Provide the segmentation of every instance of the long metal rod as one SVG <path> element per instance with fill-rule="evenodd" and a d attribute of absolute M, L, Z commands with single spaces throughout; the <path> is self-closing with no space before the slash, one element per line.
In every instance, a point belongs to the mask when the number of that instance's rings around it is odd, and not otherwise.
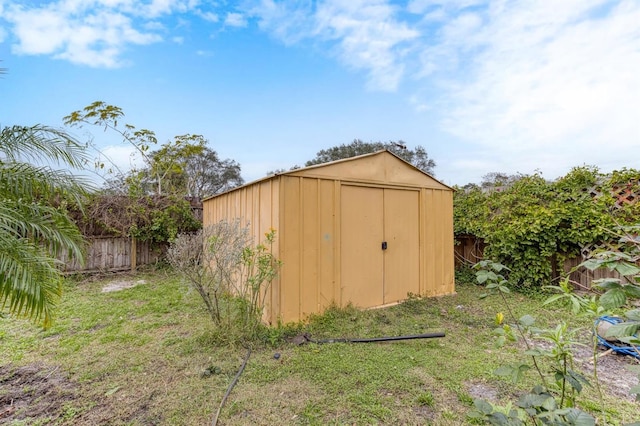
<path fill-rule="evenodd" d="M 429 333 L 412 335 L 396 336 L 383 337 L 371 338 L 345 338 L 327 339 L 315 340 L 309 339 L 310 342 L 315 343 L 321 344 L 328 343 L 369 343 L 376 342 L 395 341 L 419 339 L 438 338 L 445 337 L 445 332 L 435 332 L 433 333 Z"/>
<path fill-rule="evenodd" d="M 251 348 L 248 348 L 246 355 L 240 368 L 233 380 L 229 386 L 223 398 L 212 422 L 212 426 L 217 426 L 219 416 L 224 405 L 231 392 L 244 370 L 251 354 Z"/>

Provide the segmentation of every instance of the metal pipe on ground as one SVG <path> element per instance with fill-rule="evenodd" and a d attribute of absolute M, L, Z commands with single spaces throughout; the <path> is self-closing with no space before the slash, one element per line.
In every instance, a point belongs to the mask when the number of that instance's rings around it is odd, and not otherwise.
<path fill-rule="evenodd" d="M 432 333 L 428 333 L 412 335 L 394 336 L 371 338 L 347 338 L 325 339 L 316 340 L 305 337 L 308 342 L 319 344 L 334 343 L 370 343 L 375 342 L 398 341 L 405 340 L 424 339 L 445 337 L 445 332 L 434 332 Z"/>

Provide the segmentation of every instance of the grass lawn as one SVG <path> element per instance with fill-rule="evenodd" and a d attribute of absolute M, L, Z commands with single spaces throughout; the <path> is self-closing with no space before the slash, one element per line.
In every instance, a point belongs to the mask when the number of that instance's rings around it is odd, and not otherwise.
<path fill-rule="evenodd" d="M 467 415 L 476 396 L 502 404 L 516 400 L 519 394 L 537 382 L 531 372 L 523 384 L 516 385 L 491 373 L 504 362 L 526 361 L 521 343 L 496 350 L 492 333 L 496 312 L 507 312 L 499 297 L 479 298 L 483 288 L 468 284 L 458 284 L 457 295 L 431 299 L 413 299 L 396 306 L 379 310 L 333 309 L 302 324 L 273 329 L 263 343 L 256 344 L 244 372 L 223 409 L 218 424 L 248 425 L 305 424 L 419 424 L 452 425 L 468 424 Z M 130 275 L 116 275 L 67 282 L 54 326 L 45 332 L 21 320 L 0 319 L 0 424 L 121 425 L 210 425 L 223 396 L 246 355 L 246 348 L 223 346 L 197 294 L 186 287 L 169 271 L 157 271 Z M 578 400 L 587 410 L 609 424 L 621 424 L 640 419 L 640 405 L 604 383 L 604 405 L 600 405 L 595 389 L 588 389 Z M 285 338 L 307 331 L 312 338 L 373 337 L 424 333 L 446 331 L 446 338 L 380 343 L 346 343 L 294 345 Z M 560 318 L 571 318 L 568 311 L 557 306 L 541 306 L 541 296 L 507 295 L 517 315 L 531 314 L 545 325 L 554 325 Z M 113 292 L 101 292 L 112 281 L 139 282 L 135 287 Z M 620 367 L 619 375 L 634 375 Z M 632 361 L 622 358 L 621 365 Z"/>

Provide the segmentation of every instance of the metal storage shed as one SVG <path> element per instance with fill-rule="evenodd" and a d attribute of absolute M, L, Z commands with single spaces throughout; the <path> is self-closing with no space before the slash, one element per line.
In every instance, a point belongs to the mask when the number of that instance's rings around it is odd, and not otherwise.
<path fill-rule="evenodd" d="M 270 288 L 263 318 L 269 323 L 299 321 L 313 313 L 320 313 L 334 302 L 342 307 L 350 303 L 361 308 L 379 307 L 405 300 L 408 294 L 435 296 L 454 293 L 453 190 L 390 152 L 385 150 L 374 153 L 286 172 L 267 177 L 205 200 L 203 207 L 203 226 L 238 218 L 249 225 L 256 242 L 263 241 L 265 233 L 274 228 L 277 232 L 273 254 L 284 263 L 279 275 Z"/>

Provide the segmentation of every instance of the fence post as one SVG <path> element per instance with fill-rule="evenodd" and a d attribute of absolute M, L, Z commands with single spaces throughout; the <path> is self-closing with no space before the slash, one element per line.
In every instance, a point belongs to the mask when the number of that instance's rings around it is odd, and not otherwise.
<path fill-rule="evenodd" d="M 130 254 L 131 262 L 131 272 L 135 272 L 136 268 L 137 258 L 137 249 L 136 238 L 132 236 L 131 241 L 131 256 Z"/>

